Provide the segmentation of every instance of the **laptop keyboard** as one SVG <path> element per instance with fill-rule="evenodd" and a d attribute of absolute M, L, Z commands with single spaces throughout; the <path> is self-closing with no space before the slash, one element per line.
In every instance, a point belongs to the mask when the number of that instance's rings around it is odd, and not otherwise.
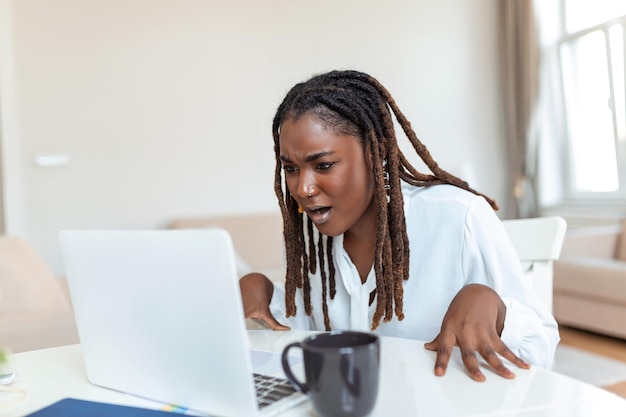
<path fill-rule="evenodd" d="M 296 391 L 286 379 L 269 376 L 255 373 L 254 378 L 258 403 L 260 409 L 268 406 L 279 400 L 292 394 Z"/>

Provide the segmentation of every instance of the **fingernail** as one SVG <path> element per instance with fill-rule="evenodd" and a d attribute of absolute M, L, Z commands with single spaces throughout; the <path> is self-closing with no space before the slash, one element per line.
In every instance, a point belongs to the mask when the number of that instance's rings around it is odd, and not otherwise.
<path fill-rule="evenodd" d="M 484 375 L 481 371 L 476 371 L 474 374 L 474 379 L 477 381 L 484 381 L 486 379 Z"/>

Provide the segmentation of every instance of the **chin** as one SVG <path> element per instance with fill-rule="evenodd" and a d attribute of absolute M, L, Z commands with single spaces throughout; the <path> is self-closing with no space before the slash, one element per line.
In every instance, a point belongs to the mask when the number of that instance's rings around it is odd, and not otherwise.
<path fill-rule="evenodd" d="M 336 230 L 338 229 L 325 224 L 319 226 L 314 224 L 315 227 L 318 231 L 321 234 L 328 237 L 335 237 L 341 235 L 346 231 L 342 229 L 340 230 Z"/>

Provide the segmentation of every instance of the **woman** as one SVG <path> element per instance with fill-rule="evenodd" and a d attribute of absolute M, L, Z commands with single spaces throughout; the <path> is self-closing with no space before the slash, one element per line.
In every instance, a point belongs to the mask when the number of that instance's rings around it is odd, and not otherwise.
<path fill-rule="evenodd" d="M 357 71 L 333 71 L 293 86 L 276 112 L 273 125 L 276 158 L 275 189 L 283 215 L 287 262 L 287 272 L 284 287 L 257 273 L 246 275 L 240 281 L 246 318 L 261 319 L 272 329 L 353 330 L 370 330 L 383 335 L 429 340 L 424 347 L 437 352 L 434 374 L 444 375 L 454 345 L 460 348 L 465 366 L 473 380 L 482 381 L 485 377 L 479 366 L 478 354 L 501 376 L 512 379 L 515 375 L 503 364 L 502 357 L 521 368 L 529 368 L 529 363 L 550 368 L 559 338 L 556 322 L 525 284 L 519 261 L 497 216 L 495 202 L 472 189 L 463 181 L 440 169 L 419 139 L 387 90 L 373 77 Z M 432 174 L 419 173 L 397 147 L 392 111 L 411 143 Z"/>

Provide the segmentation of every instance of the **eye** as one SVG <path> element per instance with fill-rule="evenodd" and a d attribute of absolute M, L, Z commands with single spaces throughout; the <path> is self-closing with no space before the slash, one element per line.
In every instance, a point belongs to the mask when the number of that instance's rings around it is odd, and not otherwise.
<path fill-rule="evenodd" d="M 321 170 L 327 170 L 331 168 L 334 164 L 334 163 L 329 162 L 325 162 L 323 163 L 319 163 L 316 165 L 316 169 Z"/>
<path fill-rule="evenodd" d="M 295 166 L 289 165 L 283 165 L 283 170 L 287 173 L 292 173 L 297 171 L 297 168 Z"/>

